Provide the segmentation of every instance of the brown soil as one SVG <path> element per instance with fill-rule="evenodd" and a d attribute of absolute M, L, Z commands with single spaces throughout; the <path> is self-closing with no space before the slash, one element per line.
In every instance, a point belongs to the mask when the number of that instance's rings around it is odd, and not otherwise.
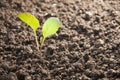
<path fill-rule="evenodd" d="M 120 0 L 0 0 L 0 80 L 120 80 Z M 20 12 L 29 12 L 35 15 L 39 19 L 41 26 L 37 31 L 38 39 L 41 35 L 41 27 L 44 22 L 48 17 L 55 16 L 59 18 L 61 22 L 61 26 L 57 34 L 50 37 L 46 39 L 44 44 L 41 49 L 42 55 L 41 57 L 36 47 L 34 34 L 31 28 L 17 18 L 17 14 Z"/>

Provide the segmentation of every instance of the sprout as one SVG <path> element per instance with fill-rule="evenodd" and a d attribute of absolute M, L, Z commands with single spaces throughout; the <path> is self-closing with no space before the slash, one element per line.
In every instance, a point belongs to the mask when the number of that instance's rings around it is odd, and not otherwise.
<path fill-rule="evenodd" d="M 60 22 L 58 18 L 54 17 L 51 17 L 47 19 L 43 25 L 42 31 L 42 35 L 44 36 L 40 37 L 40 41 L 41 45 L 43 44 L 45 39 L 47 38 L 45 37 L 48 37 L 56 33 L 58 30 L 60 26 Z M 40 25 L 39 22 L 39 21 L 36 17 L 31 14 L 26 12 L 27 13 L 19 13 L 18 16 L 19 20 L 20 19 L 28 25 L 33 29 L 36 40 L 36 44 L 39 51 L 39 45 L 36 33 L 36 31 Z"/>

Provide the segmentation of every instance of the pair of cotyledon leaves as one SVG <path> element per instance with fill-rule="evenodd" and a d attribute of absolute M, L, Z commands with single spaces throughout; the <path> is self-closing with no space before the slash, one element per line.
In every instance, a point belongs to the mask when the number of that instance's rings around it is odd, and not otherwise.
<path fill-rule="evenodd" d="M 51 17 L 47 19 L 43 25 L 42 30 L 42 34 L 44 38 L 45 40 L 45 38 L 50 36 L 56 33 L 58 30 L 60 26 L 60 22 L 58 18 L 54 17 Z M 38 28 L 39 26 L 40 28 L 40 24 L 39 21 L 36 17 L 31 14 L 26 12 L 27 13 L 19 13 L 18 16 L 20 19 L 32 28 L 35 33 Z"/>

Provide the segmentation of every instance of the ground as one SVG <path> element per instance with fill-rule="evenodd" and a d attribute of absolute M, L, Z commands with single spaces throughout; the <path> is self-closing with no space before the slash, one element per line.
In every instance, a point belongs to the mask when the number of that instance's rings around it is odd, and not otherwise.
<path fill-rule="evenodd" d="M 0 3 L 0 80 L 120 80 L 120 0 L 1 0 Z M 43 45 L 40 49 L 41 52 L 38 51 L 35 43 L 35 39 L 33 31 L 28 25 L 19 20 L 17 16 L 21 12 L 29 12 L 34 15 L 39 19 L 41 25 L 37 31 L 38 41 L 41 35 L 41 29 L 44 22 L 47 18 L 52 17 L 57 17 L 60 19 L 61 25 L 58 32 L 55 35 L 48 37 Z"/>

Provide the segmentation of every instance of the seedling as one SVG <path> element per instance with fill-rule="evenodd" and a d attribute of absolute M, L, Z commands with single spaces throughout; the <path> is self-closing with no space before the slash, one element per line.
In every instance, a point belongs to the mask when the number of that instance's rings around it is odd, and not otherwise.
<path fill-rule="evenodd" d="M 40 37 L 40 44 L 42 45 L 43 44 L 45 39 L 50 36 L 56 33 L 58 30 L 60 26 L 60 22 L 58 18 L 54 17 L 51 17 L 47 19 L 43 25 L 42 30 L 42 35 L 44 36 Z M 20 13 L 18 14 L 18 18 L 19 18 L 33 29 L 34 35 L 35 35 L 36 43 L 36 44 L 39 51 L 39 45 L 36 33 L 36 30 L 39 29 L 37 28 L 41 26 L 40 25 L 39 21 L 36 17 L 31 14 L 26 12 L 27 13 Z"/>

